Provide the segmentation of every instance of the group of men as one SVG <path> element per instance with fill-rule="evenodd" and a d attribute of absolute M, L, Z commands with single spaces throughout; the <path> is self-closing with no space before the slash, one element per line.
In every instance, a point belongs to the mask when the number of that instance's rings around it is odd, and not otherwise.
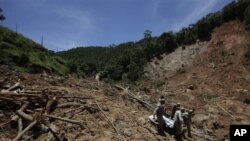
<path fill-rule="evenodd" d="M 175 137 L 177 141 L 182 140 L 182 137 L 186 138 L 185 133 L 188 132 L 188 137 L 192 138 L 191 132 L 191 128 L 192 118 L 194 115 L 194 110 L 187 110 L 182 107 L 181 107 L 180 103 L 175 104 L 172 109 L 172 112 L 170 116 L 167 115 L 165 111 L 165 99 L 162 95 L 160 99 L 159 98 L 159 103 L 158 103 L 153 115 L 154 118 L 157 117 L 158 125 L 158 131 L 160 132 L 164 132 L 165 126 L 165 122 L 163 116 L 164 116 L 173 120 L 174 122 L 174 129 Z"/>

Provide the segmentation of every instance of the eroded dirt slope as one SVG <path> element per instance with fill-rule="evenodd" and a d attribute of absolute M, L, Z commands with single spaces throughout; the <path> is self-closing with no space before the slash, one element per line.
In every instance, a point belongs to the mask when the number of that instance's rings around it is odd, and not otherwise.
<path fill-rule="evenodd" d="M 161 78 L 166 84 L 158 88 L 158 95 L 161 92 L 167 97 L 170 103 L 175 102 L 181 102 L 184 107 L 194 108 L 197 110 L 193 120 L 194 124 L 194 128 L 201 130 L 205 133 L 215 136 L 219 140 L 228 139 L 229 129 L 229 124 L 250 124 L 250 108 L 249 104 L 250 92 L 250 67 L 246 62 L 246 52 L 250 45 L 250 38 L 249 33 L 246 32 L 243 24 L 237 21 L 224 24 L 220 27 L 215 29 L 212 35 L 212 39 L 207 43 L 205 43 L 197 48 L 202 51 L 188 63 L 180 61 L 176 64 L 172 64 L 164 60 L 175 60 L 175 56 L 179 59 L 180 50 L 177 50 L 177 54 L 173 53 L 171 58 L 167 56 L 161 60 L 154 60 L 153 62 L 157 61 L 160 67 L 164 67 L 159 71 L 155 71 L 154 75 L 161 76 Z M 182 63 L 186 64 L 181 71 L 175 66 Z M 167 66 L 172 69 L 170 73 L 166 73 L 164 66 Z M 160 69 L 156 65 L 155 69 Z"/>

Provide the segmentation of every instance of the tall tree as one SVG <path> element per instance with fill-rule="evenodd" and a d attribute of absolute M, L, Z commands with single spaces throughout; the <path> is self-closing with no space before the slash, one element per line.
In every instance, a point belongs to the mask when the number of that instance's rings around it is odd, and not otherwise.
<path fill-rule="evenodd" d="M 197 28 L 198 38 L 201 40 L 209 40 L 211 35 L 211 27 L 209 22 L 208 19 L 204 18 L 197 23 Z"/>
<path fill-rule="evenodd" d="M 3 11 L 0 7 L 0 21 L 2 21 L 6 19 L 6 18 L 2 13 Z"/>
<path fill-rule="evenodd" d="M 244 19 L 246 27 L 247 30 L 250 31 L 250 4 L 246 9 L 244 13 Z"/>
<path fill-rule="evenodd" d="M 227 5 L 222 9 L 222 13 L 223 21 L 226 22 L 230 21 L 235 19 L 237 15 L 236 14 L 236 2 L 234 1 L 232 2 Z"/>
<path fill-rule="evenodd" d="M 152 31 L 148 30 L 145 30 L 143 34 L 144 34 L 144 39 L 151 39 L 152 35 L 151 37 Z"/>

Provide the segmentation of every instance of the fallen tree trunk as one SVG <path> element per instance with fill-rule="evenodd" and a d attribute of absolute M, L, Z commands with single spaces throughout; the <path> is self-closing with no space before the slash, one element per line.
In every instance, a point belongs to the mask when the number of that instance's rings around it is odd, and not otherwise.
<path fill-rule="evenodd" d="M 80 121 L 68 119 L 59 117 L 52 115 L 43 115 L 45 114 L 41 115 L 46 117 L 55 119 L 60 120 L 66 122 L 73 123 L 71 124 L 76 124 L 82 126 L 81 122 Z"/>
<path fill-rule="evenodd" d="M 226 110 L 218 104 L 216 105 L 226 113 L 234 120 L 237 118 L 231 114 Z"/>
<path fill-rule="evenodd" d="M 20 110 L 18 110 L 17 113 L 17 115 L 26 121 L 30 122 L 34 120 L 35 119 L 31 116 L 27 114 Z"/>
<path fill-rule="evenodd" d="M 10 122 L 12 126 L 16 125 L 17 121 L 18 122 L 18 126 L 19 126 L 19 122 L 20 116 L 19 118 L 18 114 L 17 114 L 12 117 Z M 26 104 L 23 104 L 21 108 L 17 111 L 22 112 L 25 110 L 26 110 L 26 109 L 28 105 L 28 103 L 24 103 Z"/>
<path fill-rule="evenodd" d="M 154 111 L 155 107 L 148 103 L 136 97 L 130 92 L 128 91 L 129 90 L 118 85 L 115 85 L 115 87 L 121 90 L 124 90 L 129 97 L 134 99 L 138 101 L 140 103 L 144 105 L 145 105 L 145 107 L 152 111 Z"/>
<path fill-rule="evenodd" d="M 7 89 L 9 91 L 15 90 L 16 89 L 20 87 L 20 83 L 18 82 L 14 84 L 14 85 Z"/>
<path fill-rule="evenodd" d="M 50 115 L 42 114 L 42 116 L 55 119 L 58 120 L 65 121 L 63 122 L 68 122 L 74 124 L 76 124 L 82 126 L 82 123 L 79 121 L 65 118 L 59 117 L 52 115 Z M 35 111 L 30 110 L 26 110 L 28 111 L 26 112 L 35 113 Z"/>

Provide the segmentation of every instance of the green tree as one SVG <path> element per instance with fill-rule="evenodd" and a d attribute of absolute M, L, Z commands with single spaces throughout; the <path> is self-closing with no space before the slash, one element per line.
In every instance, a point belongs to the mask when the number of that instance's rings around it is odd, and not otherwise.
<path fill-rule="evenodd" d="M 241 20 L 242 22 L 244 19 L 244 12 L 249 5 L 250 5 L 250 1 L 248 0 L 239 0 L 236 5 L 236 14 L 237 18 Z"/>
<path fill-rule="evenodd" d="M 136 66 L 138 65 L 133 62 L 132 61 L 128 67 L 128 71 L 129 69 L 128 74 L 128 78 L 132 81 L 136 81 L 142 73 L 143 69 L 142 71 L 139 66 Z"/>
<path fill-rule="evenodd" d="M 226 22 L 233 20 L 236 18 L 236 2 L 234 1 L 230 3 L 223 8 L 222 13 L 223 21 Z"/>
<path fill-rule="evenodd" d="M 6 19 L 6 18 L 2 13 L 3 11 L 0 7 L 0 21 L 2 21 Z"/>
<path fill-rule="evenodd" d="M 246 9 L 244 13 L 244 20 L 246 27 L 247 30 L 250 31 L 250 4 Z"/>
<path fill-rule="evenodd" d="M 151 39 L 152 38 L 151 33 L 152 35 L 152 31 L 149 30 L 145 30 L 143 34 L 144 34 L 144 39 Z"/>
<path fill-rule="evenodd" d="M 169 31 L 171 32 L 166 32 L 161 35 L 158 39 L 158 43 L 159 43 L 161 48 L 159 53 L 157 54 L 161 54 L 167 52 L 169 53 L 173 51 L 177 48 L 176 39 L 174 38 L 176 38 L 174 34 L 172 33 L 174 32 Z"/>
<path fill-rule="evenodd" d="M 208 20 L 209 19 L 204 18 L 197 23 L 197 28 L 198 38 L 201 40 L 206 40 L 210 39 L 211 34 L 211 30 L 212 30 L 211 26 Z"/>

